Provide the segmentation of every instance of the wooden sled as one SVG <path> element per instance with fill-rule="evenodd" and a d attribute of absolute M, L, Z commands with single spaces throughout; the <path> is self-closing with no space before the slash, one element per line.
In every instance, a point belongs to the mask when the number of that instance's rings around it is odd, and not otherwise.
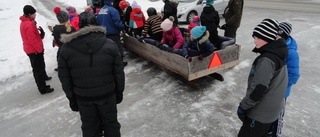
<path fill-rule="evenodd" d="M 192 61 L 190 62 L 183 57 L 174 53 L 169 52 L 162 50 L 157 47 L 150 44 L 140 42 L 136 39 L 130 36 L 124 35 L 123 37 L 124 47 L 128 50 L 133 52 L 148 60 L 153 62 L 158 65 L 163 67 L 181 76 L 187 80 L 187 81 L 191 81 L 217 72 L 226 69 L 233 67 L 239 64 L 240 45 L 235 44 L 227 47 L 223 49 L 216 51 L 209 56 L 205 57 L 202 61 L 198 61 L 197 57 L 192 57 Z"/>

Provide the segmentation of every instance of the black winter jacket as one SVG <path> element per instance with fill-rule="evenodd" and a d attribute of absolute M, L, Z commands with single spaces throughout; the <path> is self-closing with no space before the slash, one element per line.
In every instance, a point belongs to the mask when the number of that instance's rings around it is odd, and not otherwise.
<path fill-rule="evenodd" d="M 201 21 L 201 25 L 206 26 L 207 29 L 210 33 L 211 36 L 213 31 L 214 33 L 214 34 L 218 35 L 218 33 L 217 29 L 219 25 L 220 21 L 220 18 L 218 13 L 212 5 L 206 5 L 203 9 L 203 10 L 200 16 Z"/>
<path fill-rule="evenodd" d="M 58 63 L 58 75 L 60 80 L 62 84 L 62 87 L 68 98 L 74 98 L 74 95 L 76 95 L 77 99 L 90 100 L 97 100 L 105 98 L 109 96 L 117 95 L 122 97 L 125 85 L 124 74 L 122 60 L 117 45 L 111 40 L 106 38 L 105 33 L 105 28 L 98 26 L 87 26 L 71 34 L 63 34 L 61 37 L 61 41 L 65 43 L 62 47 L 59 58 Z"/>

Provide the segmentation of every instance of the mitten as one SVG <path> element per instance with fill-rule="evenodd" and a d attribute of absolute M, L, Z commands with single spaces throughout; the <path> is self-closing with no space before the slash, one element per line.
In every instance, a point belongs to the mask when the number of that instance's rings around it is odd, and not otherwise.
<path fill-rule="evenodd" d="M 122 102 L 123 98 L 123 94 L 117 94 L 116 97 L 116 103 L 118 104 Z"/>
<path fill-rule="evenodd" d="M 45 37 L 45 33 L 42 27 L 40 26 L 39 25 L 38 29 L 40 32 L 41 39 L 43 39 Z"/>
<path fill-rule="evenodd" d="M 185 58 L 188 59 L 189 63 L 190 61 L 191 63 L 192 59 L 190 56 L 186 55 Z"/>
<path fill-rule="evenodd" d="M 246 110 L 245 110 L 240 106 L 242 105 L 239 105 L 237 110 L 237 114 L 239 118 L 243 123 L 246 118 Z"/>
<path fill-rule="evenodd" d="M 198 60 L 202 61 L 203 60 L 203 56 L 201 54 L 198 56 Z"/>
<path fill-rule="evenodd" d="M 79 111 L 77 103 L 75 96 L 74 98 L 68 98 L 69 100 L 69 105 L 72 111 L 78 112 Z"/>
<path fill-rule="evenodd" d="M 227 24 L 225 24 L 221 26 L 220 29 L 226 30 L 225 29 L 227 28 Z"/>

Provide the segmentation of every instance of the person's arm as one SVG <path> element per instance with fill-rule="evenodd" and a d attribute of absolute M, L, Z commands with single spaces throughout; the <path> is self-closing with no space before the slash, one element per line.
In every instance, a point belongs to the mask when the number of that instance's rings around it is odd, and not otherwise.
<path fill-rule="evenodd" d="M 117 29 L 119 30 L 123 30 L 124 29 L 124 25 L 122 21 L 121 20 L 119 13 L 116 9 L 112 9 L 109 13 L 111 14 L 112 21 Z"/>
<path fill-rule="evenodd" d="M 300 76 L 299 67 L 299 56 L 296 50 L 294 49 L 290 49 L 288 53 L 288 58 L 287 56 L 286 62 L 288 70 L 288 85 L 291 85 L 296 84 Z"/>
<path fill-rule="evenodd" d="M 125 85 L 125 80 L 124 67 L 122 62 L 122 58 L 118 49 L 115 43 L 112 44 L 114 45 L 112 49 L 113 50 L 112 53 L 116 53 L 113 56 L 113 69 L 114 81 L 116 94 L 117 104 L 121 103 L 123 98 L 123 93 Z"/>
<path fill-rule="evenodd" d="M 212 54 L 213 53 L 215 48 L 213 44 L 208 40 L 206 41 L 205 41 L 204 45 L 205 43 L 205 47 L 206 51 L 203 53 L 200 54 L 204 57 L 206 57 Z"/>
<path fill-rule="evenodd" d="M 177 41 L 173 47 L 173 49 L 180 49 L 185 42 L 185 40 L 182 35 L 180 30 L 177 28 L 175 28 L 174 31 L 174 36 L 176 37 Z"/>
<path fill-rule="evenodd" d="M 254 67 L 252 68 L 249 75 L 251 75 L 252 79 L 250 83 L 248 83 L 247 91 L 246 95 L 242 100 L 240 103 L 240 106 L 245 110 L 247 110 L 255 106 L 264 96 L 267 92 L 269 84 L 272 79 L 274 75 L 275 65 L 271 60 L 265 57 L 261 57 L 257 62 L 256 66 L 252 66 Z"/>
<path fill-rule="evenodd" d="M 40 46 L 42 45 L 38 42 L 42 42 L 38 40 L 41 40 L 39 32 L 35 25 L 31 23 L 28 24 L 26 24 L 26 34 L 27 34 L 26 36 L 28 37 L 28 41 L 30 41 L 30 43 L 37 53 L 43 53 L 43 47 Z"/>

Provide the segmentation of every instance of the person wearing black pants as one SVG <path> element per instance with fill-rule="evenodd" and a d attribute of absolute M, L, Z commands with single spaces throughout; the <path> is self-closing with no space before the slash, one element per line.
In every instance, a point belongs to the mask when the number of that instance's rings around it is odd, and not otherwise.
<path fill-rule="evenodd" d="M 37 29 L 35 18 L 36 18 L 36 10 L 30 5 L 25 5 L 23 9 L 24 14 L 19 18 L 21 21 L 20 28 L 20 32 L 23 43 L 23 48 L 25 52 L 28 56 L 29 57 L 33 73 L 34 78 L 39 91 L 42 94 L 49 93 L 54 91 L 55 90 L 48 85 L 47 86 L 45 81 L 48 80 L 52 79 L 52 77 L 48 77 L 45 68 L 44 55 L 43 57 L 44 51 L 44 49 L 42 39 L 44 38 L 45 34 L 45 33 L 40 25 Z"/>

